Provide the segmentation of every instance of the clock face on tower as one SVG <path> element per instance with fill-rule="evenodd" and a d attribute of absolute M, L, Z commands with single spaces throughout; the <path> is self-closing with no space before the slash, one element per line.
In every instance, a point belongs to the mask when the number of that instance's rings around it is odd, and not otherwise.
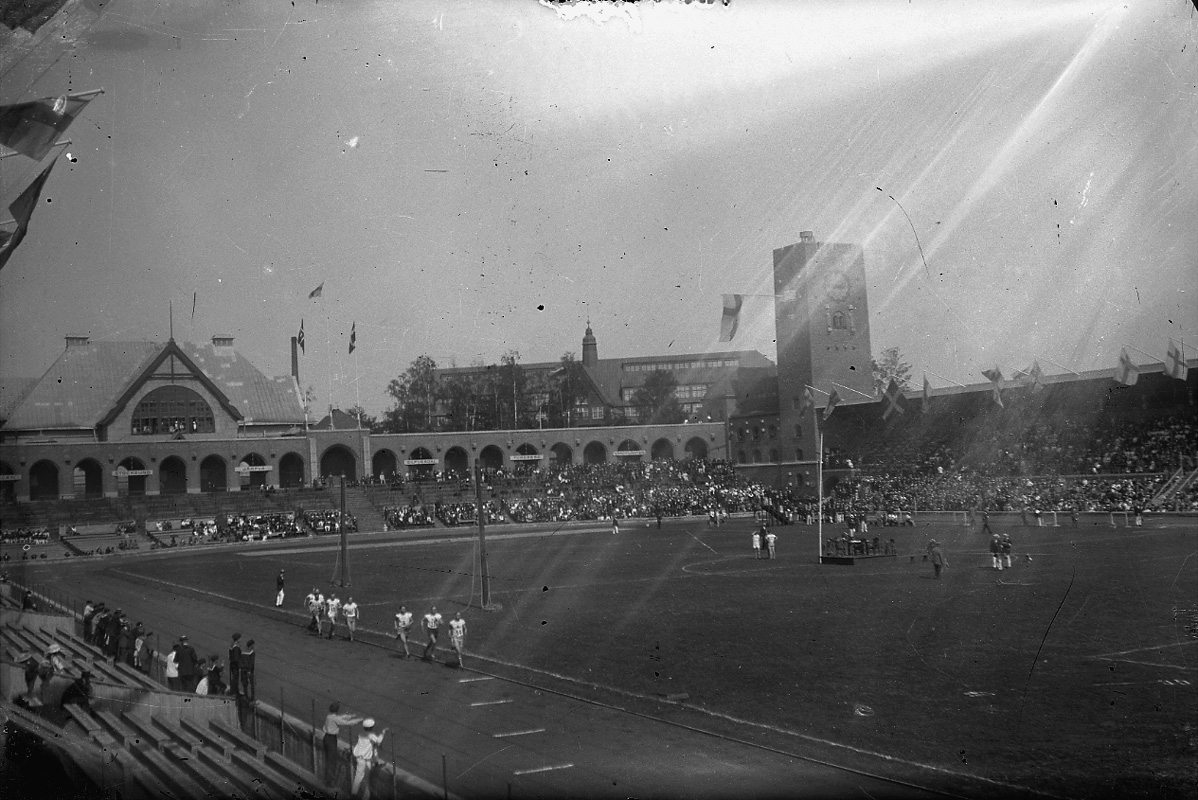
<path fill-rule="evenodd" d="M 830 274 L 826 280 L 825 285 L 825 291 L 829 298 L 838 302 L 842 302 L 848 298 L 851 288 L 848 277 L 844 273 L 836 271 Z"/>

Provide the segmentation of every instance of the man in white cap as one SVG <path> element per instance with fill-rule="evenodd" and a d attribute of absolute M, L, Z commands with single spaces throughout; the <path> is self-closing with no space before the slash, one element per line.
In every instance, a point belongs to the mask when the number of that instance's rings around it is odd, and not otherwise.
<path fill-rule="evenodd" d="M 384 729 L 379 733 L 374 733 L 375 719 L 367 718 L 362 723 L 362 730 L 352 750 L 355 764 L 351 793 L 366 800 L 370 798 L 369 772 L 377 755 L 378 746 L 381 744 L 388 729 Z M 362 793 L 358 795 L 361 787 Z"/>

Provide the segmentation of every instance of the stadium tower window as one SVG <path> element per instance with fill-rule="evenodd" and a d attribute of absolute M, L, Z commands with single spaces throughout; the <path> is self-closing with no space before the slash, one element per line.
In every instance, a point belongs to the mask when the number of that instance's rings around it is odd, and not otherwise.
<path fill-rule="evenodd" d="M 803 449 L 799 448 L 795 450 L 796 456 L 796 461 L 804 461 L 804 454 Z"/>
<path fill-rule="evenodd" d="M 841 312 L 836 312 L 832 318 L 832 328 L 838 330 L 843 330 L 847 329 L 845 315 Z"/>
<path fill-rule="evenodd" d="M 802 438 L 802 432 L 801 425 L 796 424 L 794 427 L 794 438 Z"/>
<path fill-rule="evenodd" d="M 746 463 L 746 459 L 745 452 L 741 449 L 738 453 L 738 457 L 737 459 L 739 463 Z"/>
<path fill-rule="evenodd" d="M 772 423 L 768 427 L 768 438 L 772 439 L 776 437 L 776 428 Z"/>
<path fill-rule="evenodd" d="M 143 397 L 132 414 L 131 430 L 134 435 L 145 434 L 163 434 L 187 431 L 194 433 L 210 433 L 215 431 L 213 412 L 207 402 L 195 391 L 182 386 L 170 385 L 154 389 Z"/>
<path fill-rule="evenodd" d="M 761 454 L 760 450 L 755 449 L 752 453 L 752 459 L 753 463 L 759 463 L 762 461 Z"/>
<path fill-rule="evenodd" d="M 769 458 L 771 463 L 776 463 L 779 461 L 778 450 L 776 449 L 771 449 L 769 452 Z"/>

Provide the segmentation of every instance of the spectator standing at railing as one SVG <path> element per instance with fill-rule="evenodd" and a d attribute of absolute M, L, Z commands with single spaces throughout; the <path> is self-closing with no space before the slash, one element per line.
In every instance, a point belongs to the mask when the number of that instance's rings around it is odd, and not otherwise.
<path fill-rule="evenodd" d="M 354 776 L 351 789 L 351 793 L 366 800 L 370 799 L 370 773 L 376 757 L 378 748 L 381 744 L 388 729 L 384 729 L 381 733 L 374 733 L 375 721 L 369 718 L 362 722 L 362 731 L 352 750 L 352 754 L 355 760 Z"/>
<path fill-rule="evenodd" d="M 250 702 L 256 702 L 256 682 L 255 669 L 256 655 L 254 649 L 254 640 L 250 638 L 241 654 L 240 661 L 240 668 L 242 683 L 242 695 Z"/>
<path fill-rule="evenodd" d="M 149 675 L 153 656 L 153 652 L 149 644 L 150 633 L 146 631 L 142 630 L 137 637 L 134 644 L 134 652 L 133 656 L 135 668 L 144 674 Z"/>
<path fill-rule="evenodd" d="M 189 642 L 186 634 L 179 636 L 179 647 L 177 660 L 180 687 L 182 691 L 194 692 L 199 679 L 197 671 L 198 656 L 193 646 Z"/>
<path fill-rule="evenodd" d="M 341 704 L 335 701 L 331 703 L 322 728 L 323 734 L 322 740 L 324 759 L 324 783 L 329 786 L 336 786 L 337 778 L 341 761 L 338 749 L 339 739 L 339 733 L 342 726 L 355 725 L 363 720 L 359 717 L 341 713 Z"/>

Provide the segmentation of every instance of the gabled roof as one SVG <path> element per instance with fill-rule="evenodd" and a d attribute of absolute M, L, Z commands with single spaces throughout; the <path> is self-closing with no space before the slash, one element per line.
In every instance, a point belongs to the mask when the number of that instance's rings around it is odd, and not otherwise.
<path fill-rule="evenodd" d="M 302 423 L 305 417 L 294 379 L 289 376 L 269 378 L 231 347 L 215 347 L 211 344 L 140 342 L 96 342 L 69 346 L 14 409 L 4 427 L 8 430 L 91 429 L 114 418 L 159 364 L 172 354 L 212 392 L 228 413 L 249 423 Z"/>

